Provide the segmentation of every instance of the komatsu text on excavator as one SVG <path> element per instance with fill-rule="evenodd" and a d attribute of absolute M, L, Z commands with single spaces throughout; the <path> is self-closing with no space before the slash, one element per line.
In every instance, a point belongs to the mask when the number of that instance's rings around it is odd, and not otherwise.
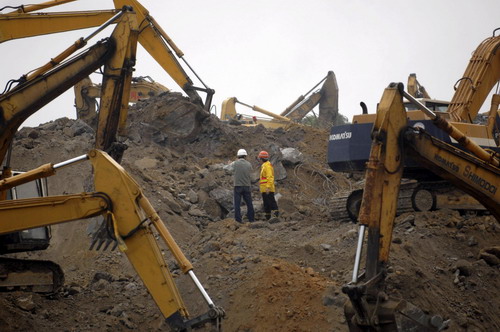
<path fill-rule="evenodd" d="M 141 25 L 148 21 L 142 16 L 145 10 L 138 2 L 131 0 L 133 6 L 124 6 L 120 11 L 114 11 L 102 25 L 88 36 L 80 39 L 73 45 L 21 80 L 9 83 L 7 91 L 0 95 L 0 163 L 3 167 L 0 183 L 0 230 L 3 252 L 25 251 L 46 248 L 50 234 L 47 227 L 54 224 L 99 216 L 103 217 L 106 233 L 126 255 L 140 277 L 173 331 L 186 331 L 203 326 L 208 323 L 220 330 L 224 311 L 215 305 L 194 273 L 193 268 L 138 185 L 118 163 L 123 152 L 116 143 L 117 133 L 125 124 L 137 44 L 141 34 Z M 27 118 L 64 92 L 101 67 L 104 74 L 101 89 L 101 105 L 98 115 L 95 143 L 96 149 L 73 159 L 55 164 L 50 163 L 19 174 L 12 174 L 10 152 L 16 131 Z M 0 287 L 5 290 L 26 289 L 42 292 L 55 292 L 62 283 L 62 271 L 51 262 L 8 260 L 0 260 Z M 48 197 L 43 185 L 46 178 L 55 174 L 57 170 L 89 159 L 93 167 L 94 191 Z M 189 314 L 161 252 L 155 237 L 162 238 L 184 273 L 190 276 L 209 308 L 206 312 L 192 319 Z M 111 36 L 100 41 L 76 54 L 91 38 L 111 24 L 116 24 Z M 0 25 L 2 36 L 19 33 L 25 34 L 27 31 L 13 31 Z"/>

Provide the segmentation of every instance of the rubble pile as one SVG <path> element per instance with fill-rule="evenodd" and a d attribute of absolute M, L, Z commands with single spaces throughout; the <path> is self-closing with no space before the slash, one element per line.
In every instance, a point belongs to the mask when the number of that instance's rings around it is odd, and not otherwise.
<path fill-rule="evenodd" d="M 133 105 L 129 112 L 128 128 L 121 140 L 128 146 L 121 163 L 139 184 L 194 267 L 195 272 L 216 304 L 226 309 L 224 331 L 347 331 L 342 307 L 346 299 L 340 288 L 351 279 L 358 227 L 354 224 L 335 220 L 330 201 L 336 194 L 350 190 L 353 180 L 329 170 L 326 161 L 328 131 L 300 126 L 270 130 L 262 126 L 250 127 L 230 125 L 208 115 L 179 94 L 169 93 Z M 500 249 L 499 242 L 500 224 L 490 216 L 462 216 L 453 211 L 443 211 L 407 214 L 397 217 L 393 238 L 388 281 L 388 293 L 402 297 L 429 312 L 438 313 L 450 321 L 450 331 L 500 331 Z M 0 331 L 156 331 L 167 330 L 161 314 L 123 254 L 118 251 L 89 251 L 90 233 L 95 220 L 84 220 L 53 226 L 51 246 L 46 251 L 16 255 L 36 259 L 54 260 L 65 270 L 66 281 L 62 291 L 49 297 L 20 291 L 0 294 Z M 86 153 L 92 149 L 94 130 L 82 121 L 63 118 L 32 128 L 23 128 L 18 134 L 13 148 L 12 165 L 19 170 L 27 170 L 48 162 L 60 162 Z M 246 149 L 255 168 L 253 194 L 258 220 L 254 223 L 237 224 L 232 218 L 232 178 L 228 166 L 240 148 Z M 269 223 L 261 217 L 261 201 L 257 186 L 258 170 L 257 153 L 264 149 L 270 152 L 276 170 L 278 201 L 281 213 L 279 223 Z M 49 192 L 54 195 L 86 191 L 91 182 L 91 167 L 84 163 L 61 170 L 49 180 Z M 205 311 L 206 306 L 189 279 L 182 274 L 165 247 L 164 252 L 189 311 L 195 315 Z"/>

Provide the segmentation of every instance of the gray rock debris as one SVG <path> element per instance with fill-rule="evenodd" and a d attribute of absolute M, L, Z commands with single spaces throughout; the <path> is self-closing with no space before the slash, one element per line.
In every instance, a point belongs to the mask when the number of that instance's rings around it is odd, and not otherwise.
<path fill-rule="evenodd" d="M 187 194 L 187 198 L 189 201 L 190 202 L 194 204 L 198 203 L 199 198 L 197 193 L 194 190 L 190 189 Z"/>
<path fill-rule="evenodd" d="M 217 201 L 217 203 L 221 205 L 226 211 L 231 211 L 233 207 L 233 193 L 231 190 L 223 188 L 217 188 L 209 192 L 209 196 Z"/>
<path fill-rule="evenodd" d="M 302 153 L 298 150 L 294 148 L 283 148 L 285 149 L 281 149 L 282 159 L 281 161 L 284 166 L 294 166 L 303 162 L 304 161 L 304 157 Z"/>

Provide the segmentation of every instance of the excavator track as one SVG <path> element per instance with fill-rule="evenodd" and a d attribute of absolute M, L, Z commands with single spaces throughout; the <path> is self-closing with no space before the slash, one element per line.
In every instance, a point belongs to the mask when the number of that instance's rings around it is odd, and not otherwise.
<path fill-rule="evenodd" d="M 60 266 L 55 263 L 50 261 L 32 260 L 17 259 L 0 257 L 0 291 L 14 291 L 19 290 L 50 294 L 57 292 L 62 286 L 64 282 L 64 274 Z"/>
<path fill-rule="evenodd" d="M 470 196 L 457 189 L 449 183 L 444 181 L 418 182 L 401 183 L 396 215 L 400 215 L 408 212 L 432 211 L 445 208 L 460 211 L 461 213 L 474 214 L 486 212 L 485 208 L 478 202 Z M 362 188 L 343 195 L 334 198 L 330 206 L 332 211 L 331 216 L 333 220 L 343 222 L 357 222 L 357 217 L 361 203 L 362 195 Z"/>
<path fill-rule="evenodd" d="M 361 203 L 363 189 L 359 189 L 345 195 L 339 196 L 334 198 L 330 206 L 333 212 L 330 214 L 333 220 L 343 222 L 357 222 L 357 217 Z M 398 204 L 397 215 L 403 214 L 403 213 L 415 211 L 412 202 L 412 197 L 416 188 L 418 187 L 418 183 L 414 182 L 403 184 L 401 184 L 400 191 L 398 198 Z"/>

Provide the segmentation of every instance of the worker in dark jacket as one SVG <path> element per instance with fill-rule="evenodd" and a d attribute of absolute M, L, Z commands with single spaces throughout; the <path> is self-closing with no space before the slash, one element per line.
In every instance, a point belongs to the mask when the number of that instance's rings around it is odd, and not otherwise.
<path fill-rule="evenodd" d="M 274 169 L 272 165 L 269 160 L 269 153 L 266 151 L 261 151 L 258 156 L 258 157 L 262 164 L 261 168 L 260 177 L 260 191 L 262 195 L 264 211 L 266 219 L 270 220 L 272 215 L 273 218 L 279 218 L 279 212 L 277 203 L 275 199 Z"/>
<path fill-rule="evenodd" d="M 251 194 L 251 179 L 252 167 L 251 163 L 246 160 L 247 154 L 246 149 L 240 149 L 237 153 L 237 159 L 232 164 L 234 171 L 234 200 L 235 220 L 240 223 L 242 223 L 241 208 L 241 200 L 244 200 L 247 207 L 247 217 L 249 222 L 254 222 L 254 209 Z"/>

